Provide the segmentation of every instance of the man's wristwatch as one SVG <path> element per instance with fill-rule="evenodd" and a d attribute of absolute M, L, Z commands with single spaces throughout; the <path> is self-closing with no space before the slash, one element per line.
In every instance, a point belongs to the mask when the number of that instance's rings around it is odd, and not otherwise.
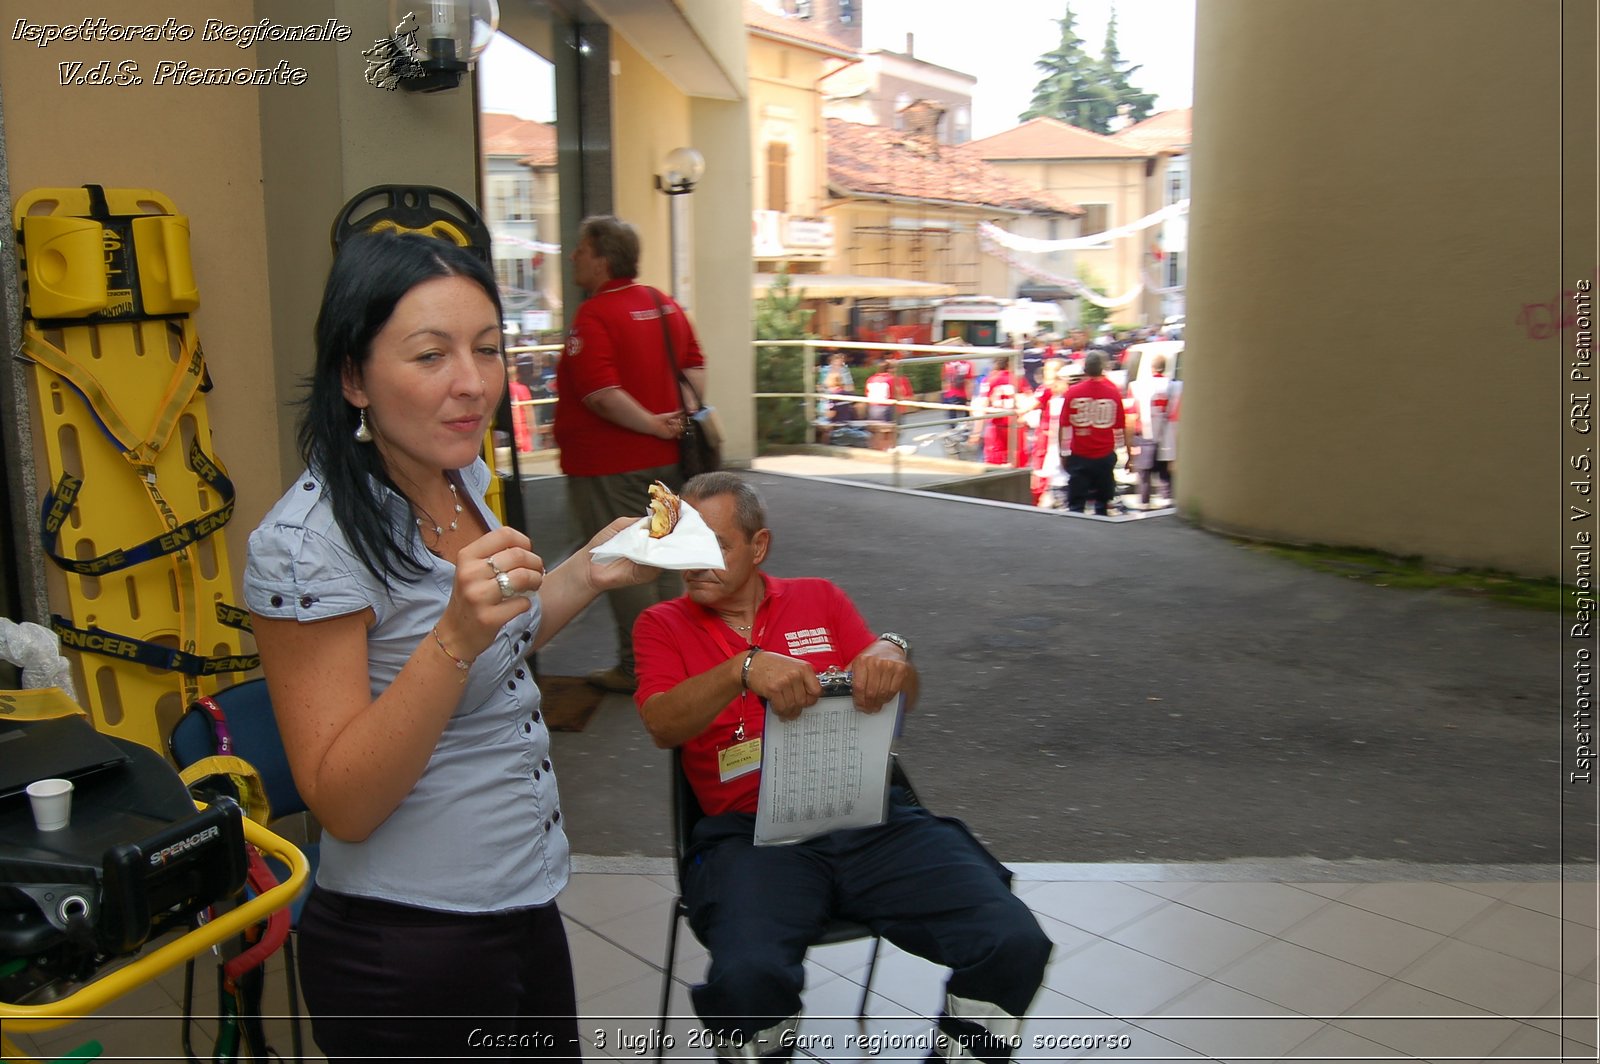
<path fill-rule="evenodd" d="M 883 632 L 876 637 L 880 640 L 886 641 L 898 647 L 903 652 L 908 662 L 911 658 L 911 647 L 909 641 L 903 636 L 893 632 Z"/>

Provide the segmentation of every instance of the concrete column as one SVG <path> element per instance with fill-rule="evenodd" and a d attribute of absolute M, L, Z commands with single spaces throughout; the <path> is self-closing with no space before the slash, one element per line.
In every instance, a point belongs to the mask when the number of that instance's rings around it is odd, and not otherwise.
<path fill-rule="evenodd" d="M 1199 0 L 1185 394 L 1181 409 L 1179 500 L 1181 511 L 1210 528 L 1276 540 L 1353 545 L 1532 574 L 1554 574 L 1563 501 L 1564 342 L 1529 318 L 1594 271 L 1594 12 L 1591 5 L 1482 0 Z M 1563 188 L 1563 169 L 1588 162 L 1588 203 Z M 1562 261 L 1563 224 L 1582 241 L 1585 251 Z M 1562 118 L 1587 85 L 1587 124 Z"/>

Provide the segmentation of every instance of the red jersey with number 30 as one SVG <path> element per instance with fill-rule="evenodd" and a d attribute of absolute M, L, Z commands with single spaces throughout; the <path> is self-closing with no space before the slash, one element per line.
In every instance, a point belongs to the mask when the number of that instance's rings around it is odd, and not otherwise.
<path fill-rule="evenodd" d="M 1066 394 L 1066 410 L 1063 427 L 1063 452 L 1086 458 L 1100 458 L 1115 452 L 1115 432 L 1123 427 L 1125 415 L 1120 391 L 1113 383 L 1101 376 L 1086 378 L 1069 388 Z"/>

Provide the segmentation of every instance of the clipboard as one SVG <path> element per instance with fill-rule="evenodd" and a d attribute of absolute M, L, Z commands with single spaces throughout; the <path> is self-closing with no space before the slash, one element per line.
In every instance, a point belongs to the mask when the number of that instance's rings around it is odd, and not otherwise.
<path fill-rule="evenodd" d="M 791 845 L 835 830 L 881 825 L 887 818 L 890 775 L 889 753 L 903 707 L 903 700 L 874 714 L 861 713 L 853 704 L 852 674 L 833 668 L 820 675 L 822 698 L 791 721 L 782 721 L 768 706 L 763 735 L 761 776 L 753 841 L 755 845 Z"/>

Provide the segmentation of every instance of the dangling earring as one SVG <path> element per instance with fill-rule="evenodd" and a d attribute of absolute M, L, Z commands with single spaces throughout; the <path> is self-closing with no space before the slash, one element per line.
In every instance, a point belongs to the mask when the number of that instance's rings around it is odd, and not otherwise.
<path fill-rule="evenodd" d="M 368 443 L 372 441 L 374 437 L 367 424 L 365 413 L 365 408 L 358 408 L 359 412 L 359 423 L 354 433 L 354 439 L 359 442 L 364 443 Z"/>

